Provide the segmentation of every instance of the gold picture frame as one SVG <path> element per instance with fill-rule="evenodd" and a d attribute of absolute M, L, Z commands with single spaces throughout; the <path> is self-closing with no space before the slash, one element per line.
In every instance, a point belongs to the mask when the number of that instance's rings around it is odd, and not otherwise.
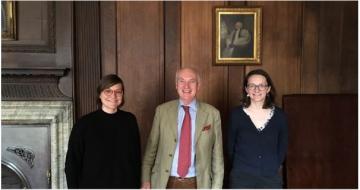
<path fill-rule="evenodd" d="M 262 9 L 259 7 L 231 8 L 225 8 L 215 8 L 215 46 L 214 50 L 215 60 L 215 65 L 256 65 L 261 64 L 261 47 L 262 13 Z"/>
<path fill-rule="evenodd" d="M 15 1 L 1 1 L 1 12 L 2 16 L 1 20 L 2 28 L 2 40 L 16 40 L 16 12 Z"/>

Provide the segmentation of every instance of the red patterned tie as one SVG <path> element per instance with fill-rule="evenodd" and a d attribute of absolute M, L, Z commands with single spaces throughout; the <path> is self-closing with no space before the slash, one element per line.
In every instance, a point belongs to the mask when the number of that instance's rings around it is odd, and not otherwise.
<path fill-rule="evenodd" d="M 177 171 L 180 177 L 185 177 L 188 172 L 191 162 L 191 119 L 189 111 L 189 106 L 182 106 L 185 112 L 185 116 L 182 125 L 180 139 L 179 152 L 178 163 L 178 167 Z"/>

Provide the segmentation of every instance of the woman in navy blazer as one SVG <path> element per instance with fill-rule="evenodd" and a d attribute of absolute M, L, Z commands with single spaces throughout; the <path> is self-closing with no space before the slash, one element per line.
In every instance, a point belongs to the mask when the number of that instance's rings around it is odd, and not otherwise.
<path fill-rule="evenodd" d="M 274 105 L 275 88 L 270 77 L 265 71 L 260 69 L 249 72 L 245 78 L 243 86 L 243 96 L 242 105 L 235 108 L 230 115 L 228 130 L 228 152 L 231 164 L 230 183 L 230 188 L 282 188 L 281 165 L 284 160 L 287 151 L 288 137 L 288 129 L 286 116 L 280 108 Z"/>

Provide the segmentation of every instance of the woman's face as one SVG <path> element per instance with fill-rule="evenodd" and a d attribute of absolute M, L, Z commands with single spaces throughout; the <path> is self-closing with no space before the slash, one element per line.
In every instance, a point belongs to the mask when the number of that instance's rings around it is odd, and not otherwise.
<path fill-rule="evenodd" d="M 123 100 L 123 89 L 121 84 L 117 84 L 115 85 L 114 85 L 109 88 L 105 89 L 101 92 L 100 97 L 99 97 L 102 103 L 102 109 L 107 113 L 115 113 L 122 102 Z"/>
<path fill-rule="evenodd" d="M 248 78 L 247 88 L 246 86 L 246 91 L 250 97 L 252 103 L 253 102 L 264 102 L 267 94 L 268 92 L 269 94 L 271 86 L 269 88 L 265 77 L 261 75 L 253 75 Z"/>

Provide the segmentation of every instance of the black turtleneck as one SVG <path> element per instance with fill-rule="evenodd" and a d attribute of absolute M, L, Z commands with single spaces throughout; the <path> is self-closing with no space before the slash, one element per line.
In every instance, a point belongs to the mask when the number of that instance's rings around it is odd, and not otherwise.
<path fill-rule="evenodd" d="M 140 188 L 140 169 L 141 165 L 140 150 L 140 140 L 137 122 L 135 116 L 131 113 L 119 110 L 113 114 L 108 114 L 100 109 L 81 118 L 74 126 L 71 132 L 65 166 L 68 188 L 97 188 L 101 189 L 110 188 Z"/>

